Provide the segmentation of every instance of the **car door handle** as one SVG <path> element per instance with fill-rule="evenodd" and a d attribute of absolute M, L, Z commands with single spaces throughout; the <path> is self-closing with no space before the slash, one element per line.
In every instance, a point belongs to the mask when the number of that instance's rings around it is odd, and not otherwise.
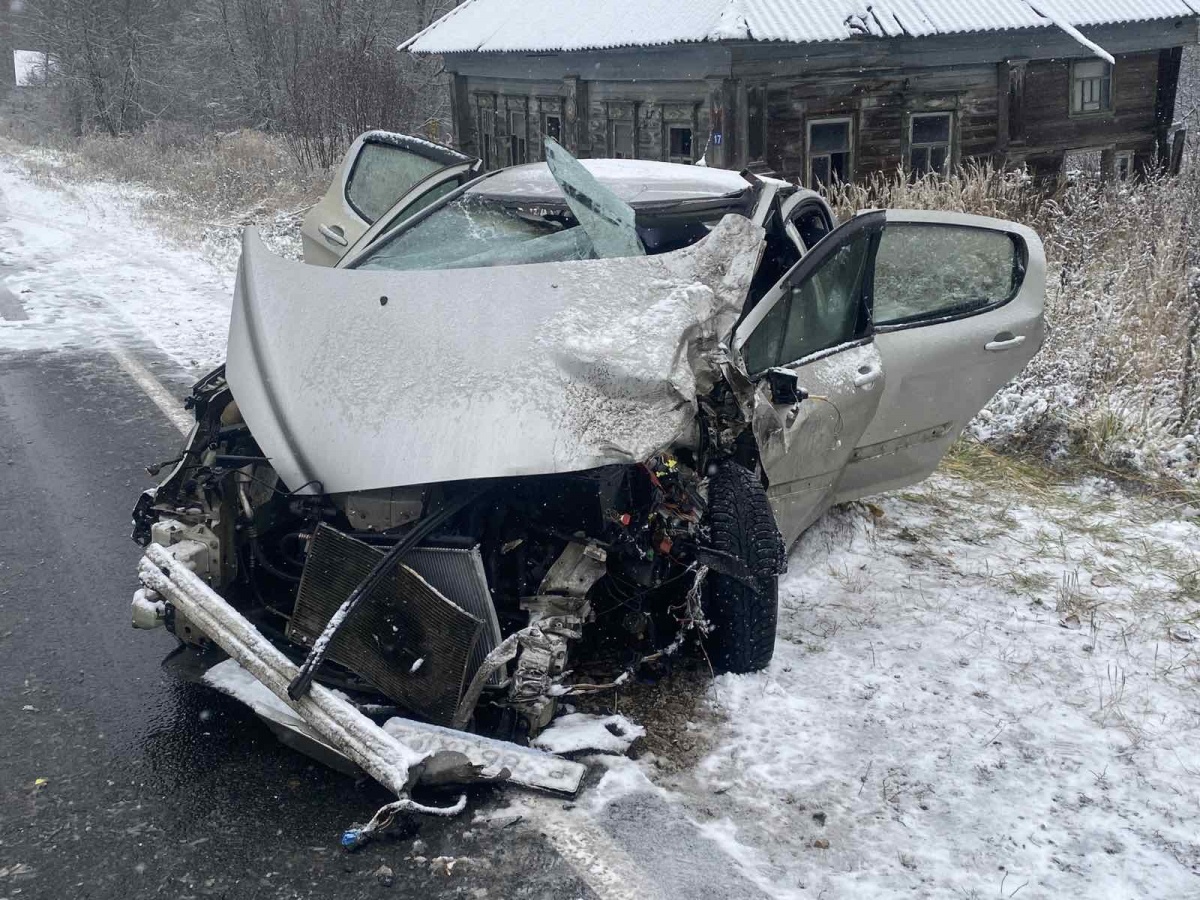
<path fill-rule="evenodd" d="M 347 246 L 348 242 L 345 237 L 343 228 L 339 226 L 329 226 L 321 223 L 318 227 L 320 234 L 328 241 L 343 247 Z"/>
<path fill-rule="evenodd" d="M 986 351 L 1002 351 L 1015 348 L 1024 343 L 1027 338 L 1023 335 L 1017 335 L 1015 336 L 1010 333 L 1001 333 L 985 345 Z"/>
<path fill-rule="evenodd" d="M 868 367 L 865 366 L 860 368 L 854 377 L 854 385 L 857 387 L 866 387 L 872 385 L 879 379 L 882 374 L 882 370 L 878 368 Z"/>

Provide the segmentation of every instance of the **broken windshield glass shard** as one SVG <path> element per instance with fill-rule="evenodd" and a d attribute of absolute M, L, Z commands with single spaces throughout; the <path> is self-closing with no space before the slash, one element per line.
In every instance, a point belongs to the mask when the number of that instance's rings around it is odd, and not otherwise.
<path fill-rule="evenodd" d="M 597 258 L 609 258 L 643 256 L 645 251 L 636 231 L 635 213 L 631 206 L 602 184 L 567 151 L 551 138 L 547 137 L 545 143 L 547 165 L 560 186 L 572 212 L 590 239 Z"/>

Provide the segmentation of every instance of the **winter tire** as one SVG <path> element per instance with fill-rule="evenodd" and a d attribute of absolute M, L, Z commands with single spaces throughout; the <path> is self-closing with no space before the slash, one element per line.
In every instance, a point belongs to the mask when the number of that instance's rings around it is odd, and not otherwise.
<path fill-rule="evenodd" d="M 748 673 L 766 668 L 773 656 L 778 610 L 778 575 L 782 570 L 785 557 L 782 541 L 765 490 L 755 474 L 734 460 L 726 460 L 718 465 L 716 472 L 710 477 L 708 503 L 709 546 L 720 555 L 745 565 L 745 569 L 737 575 L 710 568 L 703 593 L 704 612 L 711 628 L 704 645 L 716 672 Z"/>

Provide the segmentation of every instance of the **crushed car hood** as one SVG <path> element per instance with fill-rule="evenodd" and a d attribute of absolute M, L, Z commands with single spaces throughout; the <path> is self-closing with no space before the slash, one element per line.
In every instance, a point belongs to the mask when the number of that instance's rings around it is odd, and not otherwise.
<path fill-rule="evenodd" d="M 251 228 L 244 237 L 229 340 L 227 378 L 240 410 L 263 452 L 291 491 L 336 493 L 473 478 L 553 473 L 640 461 L 679 439 L 695 421 L 696 399 L 720 379 L 721 348 L 733 329 L 762 251 L 763 231 L 742 216 L 729 215 L 693 247 L 658 256 L 454 270 L 385 272 L 315 267 L 277 257 Z"/>

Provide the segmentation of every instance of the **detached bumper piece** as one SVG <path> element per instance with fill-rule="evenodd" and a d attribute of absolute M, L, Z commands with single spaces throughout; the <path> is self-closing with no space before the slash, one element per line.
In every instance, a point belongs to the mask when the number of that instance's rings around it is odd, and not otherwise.
<path fill-rule="evenodd" d="M 444 770 L 445 759 L 459 754 L 481 771 L 508 768 L 510 782 L 532 788 L 568 794 L 576 793 L 586 769 L 581 764 L 485 737 L 402 719 L 393 719 L 382 729 L 336 692 L 316 683 L 296 701 L 288 697 L 288 688 L 299 668 L 176 556 L 188 557 L 187 540 L 168 548 L 149 544 L 138 568 L 143 586 L 167 603 L 172 604 L 270 692 L 294 711 L 318 737 L 414 808 L 407 794 L 427 770 Z"/>

